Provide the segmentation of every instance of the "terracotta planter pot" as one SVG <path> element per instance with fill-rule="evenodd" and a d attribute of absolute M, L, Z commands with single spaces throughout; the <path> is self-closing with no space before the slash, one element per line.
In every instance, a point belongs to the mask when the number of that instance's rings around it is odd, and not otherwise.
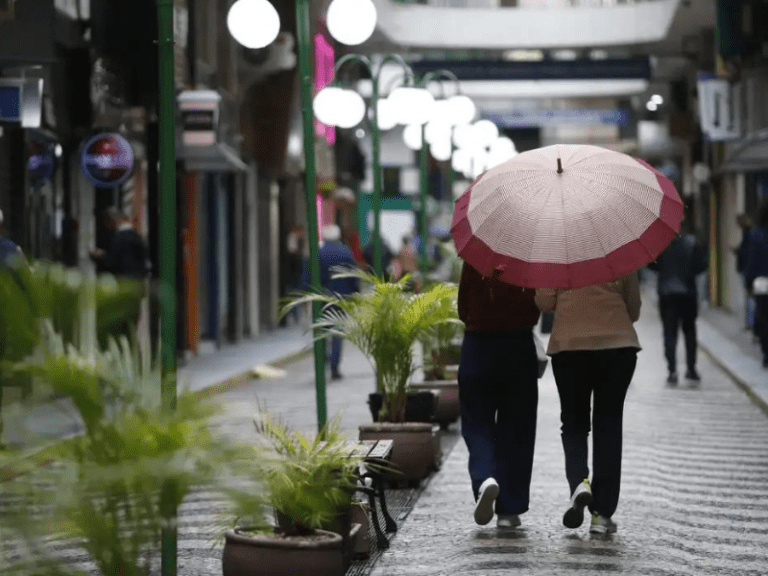
<path fill-rule="evenodd" d="M 315 531 L 314 535 L 307 537 L 285 537 L 278 535 L 256 535 L 245 533 L 235 529 L 226 532 L 222 562 L 223 568 L 223 576 L 343 576 L 345 572 L 342 551 L 342 537 L 337 534 L 320 530 Z"/>
<path fill-rule="evenodd" d="M 437 397 L 437 402 L 433 417 L 436 422 L 440 424 L 441 429 L 446 429 L 449 424 L 457 421 L 460 416 L 460 409 L 458 380 L 436 380 L 416 383 L 411 383 L 411 388 L 418 390 L 430 390 L 438 392 Z"/>
<path fill-rule="evenodd" d="M 408 393 L 406 408 L 406 422 L 422 422 L 427 423 L 432 422 L 437 403 L 434 394 L 428 389 L 426 390 L 419 390 Z M 383 395 L 379 391 L 369 394 L 368 402 L 373 421 L 378 423 L 378 416 L 383 403 Z"/>
<path fill-rule="evenodd" d="M 390 460 L 402 473 L 387 475 L 388 479 L 412 481 L 424 479 L 435 466 L 437 456 L 435 448 L 434 436 L 431 424 L 421 423 L 376 423 L 359 427 L 359 440 L 394 440 Z"/>

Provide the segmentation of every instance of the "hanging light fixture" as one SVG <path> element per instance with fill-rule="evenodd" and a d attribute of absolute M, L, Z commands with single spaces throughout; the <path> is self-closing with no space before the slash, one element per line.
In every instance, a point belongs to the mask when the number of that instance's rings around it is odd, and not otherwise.
<path fill-rule="evenodd" d="M 468 97 L 464 95 L 456 95 L 447 99 L 446 102 L 450 110 L 450 116 L 455 125 L 471 123 L 474 119 L 477 110 L 473 101 Z"/>
<path fill-rule="evenodd" d="M 405 127 L 403 131 L 403 138 L 404 142 L 409 149 L 416 151 L 422 149 L 422 129 L 421 125 L 412 124 Z"/>
<path fill-rule="evenodd" d="M 356 91 L 335 86 L 329 86 L 322 89 L 315 97 L 313 103 L 313 111 L 317 119 L 325 124 L 342 128 L 352 128 L 361 122 L 365 115 L 365 104 L 362 98 Z"/>
<path fill-rule="evenodd" d="M 343 44 L 350 45 L 358 45 L 368 40 L 375 30 L 377 18 L 376 8 L 371 0 L 333 0 L 328 9 L 327 16 L 327 23 L 328 29 L 333 38 Z"/>
<path fill-rule="evenodd" d="M 427 89 L 408 86 L 401 86 L 392 91 L 388 99 L 393 108 L 394 113 L 398 123 L 404 125 L 420 125 L 429 121 L 434 103 L 434 97 Z"/>
<path fill-rule="evenodd" d="M 380 130 L 385 131 L 392 129 L 397 125 L 397 120 L 393 109 L 390 102 L 385 98 L 380 98 L 377 103 L 377 108 L 378 126 Z"/>
<path fill-rule="evenodd" d="M 237 0 L 231 7 L 227 16 L 227 27 L 236 41 L 247 48 L 254 49 L 262 48 L 273 42 L 279 33 L 280 29 L 280 21 L 278 13 L 272 4 L 266 0 Z"/>

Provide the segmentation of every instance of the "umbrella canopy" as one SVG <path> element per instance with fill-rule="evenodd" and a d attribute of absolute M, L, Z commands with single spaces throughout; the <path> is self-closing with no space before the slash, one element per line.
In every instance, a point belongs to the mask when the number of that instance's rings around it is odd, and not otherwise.
<path fill-rule="evenodd" d="M 683 214 L 683 203 L 670 180 L 645 162 L 622 153 L 587 145 L 557 145 L 525 152 L 481 175 L 456 202 L 451 232 L 460 257 L 486 276 L 493 276 L 508 283 L 531 288 L 575 288 L 619 279 L 656 258 L 678 233 Z"/>

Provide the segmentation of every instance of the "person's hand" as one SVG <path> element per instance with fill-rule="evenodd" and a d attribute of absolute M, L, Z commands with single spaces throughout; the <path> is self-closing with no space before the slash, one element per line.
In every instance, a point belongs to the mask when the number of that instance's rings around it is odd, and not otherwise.
<path fill-rule="evenodd" d="M 97 260 L 103 259 L 106 255 L 105 251 L 103 249 L 99 248 L 96 248 L 89 250 L 89 254 L 92 259 Z"/>

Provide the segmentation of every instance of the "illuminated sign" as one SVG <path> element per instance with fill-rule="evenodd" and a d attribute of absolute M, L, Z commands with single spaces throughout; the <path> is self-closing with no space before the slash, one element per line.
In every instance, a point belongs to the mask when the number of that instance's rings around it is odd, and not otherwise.
<path fill-rule="evenodd" d="M 129 143 L 123 136 L 113 133 L 104 133 L 95 136 L 88 141 L 84 147 L 81 157 L 81 167 L 85 176 L 94 186 L 107 188 L 118 187 L 130 177 L 134 164 L 134 153 Z"/>

